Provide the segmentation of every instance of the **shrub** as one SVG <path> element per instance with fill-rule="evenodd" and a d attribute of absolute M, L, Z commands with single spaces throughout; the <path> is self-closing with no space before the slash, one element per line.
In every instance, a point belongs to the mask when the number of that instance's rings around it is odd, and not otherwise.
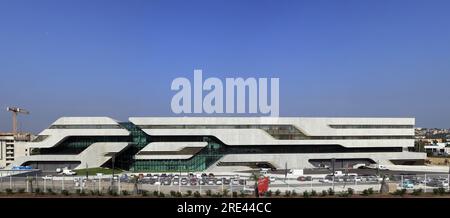
<path fill-rule="evenodd" d="M 293 197 L 294 195 L 294 197 L 297 196 L 297 193 L 294 189 L 291 193 Z"/>
<path fill-rule="evenodd" d="M 321 194 L 322 197 L 324 197 L 328 195 L 328 192 L 325 190 L 323 190 Z"/>
<path fill-rule="evenodd" d="M 423 189 L 419 188 L 421 189 L 414 189 L 412 193 L 412 195 L 417 196 L 421 195 L 423 193 Z"/>
<path fill-rule="evenodd" d="M 13 190 L 9 188 L 5 189 L 6 194 L 10 195 L 15 193 L 13 191 Z"/>
<path fill-rule="evenodd" d="M 36 188 L 35 191 L 36 196 L 37 195 L 44 194 L 42 190 L 40 188 Z"/>
<path fill-rule="evenodd" d="M 233 191 L 232 195 L 235 199 L 238 195 L 239 194 L 235 191 Z"/>
<path fill-rule="evenodd" d="M 120 193 L 124 196 L 128 196 L 130 193 L 126 190 L 122 190 L 121 192 L 123 193 Z"/>
<path fill-rule="evenodd" d="M 85 196 L 86 194 L 84 190 L 76 190 L 76 194 L 78 194 L 80 196 Z"/>
<path fill-rule="evenodd" d="M 370 195 L 369 194 L 369 191 L 366 189 L 364 189 L 361 194 L 361 195 L 366 196 Z"/>
<path fill-rule="evenodd" d="M 25 189 L 24 188 L 20 188 L 19 190 L 18 188 L 18 193 L 22 193 L 21 194 L 25 193 Z"/>
<path fill-rule="evenodd" d="M 340 197 L 348 197 L 351 195 L 346 191 L 342 191 L 344 192 L 341 192 L 337 195 Z"/>
<path fill-rule="evenodd" d="M 310 193 L 309 195 L 308 191 L 304 191 L 303 194 L 304 199 L 305 198 L 309 198 L 310 197 Z"/>
<path fill-rule="evenodd" d="M 51 188 L 47 188 L 46 192 L 51 195 L 55 195 L 56 194 Z"/>
<path fill-rule="evenodd" d="M 287 190 L 285 192 L 285 197 L 290 197 L 291 195 L 291 191 Z"/>
<path fill-rule="evenodd" d="M 200 195 L 199 191 L 195 191 L 193 195 L 194 197 L 199 198 L 201 197 L 201 193 Z"/>
<path fill-rule="evenodd" d="M 433 194 L 436 195 L 444 195 L 445 193 L 445 189 L 443 187 L 439 187 L 441 188 L 433 189 Z"/>
<path fill-rule="evenodd" d="M 117 196 L 118 194 L 115 190 L 111 189 L 109 189 L 108 192 L 109 195 L 113 196 Z"/>
<path fill-rule="evenodd" d="M 176 197 L 181 198 L 182 197 L 182 193 L 178 191 L 176 194 Z"/>
<path fill-rule="evenodd" d="M 245 197 L 246 195 L 246 193 L 245 192 L 241 190 L 239 196 L 241 197 Z"/>
<path fill-rule="evenodd" d="M 347 191 L 348 195 L 350 196 L 354 194 L 354 189 L 350 188 L 348 188 Z"/>
<path fill-rule="evenodd" d="M 271 197 L 273 193 L 270 189 L 269 191 L 265 192 L 265 196 L 267 197 Z"/>
<path fill-rule="evenodd" d="M 71 195 L 70 194 L 68 190 L 67 190 L 61 190 L 61 194 L 65 196 Z"/>
<path fill-rule="evenodd" d="M 206 196 L 212 196 L 212 191 L 210 190 L 206 190 Z"/>
<path fill-rule="evenodd" d="M 146 197 L 147 196 L 149 195 L 147 190 L 142 190 L 141 192 L 142 196 Z"/>
<path fill-rule="evenodd" d="M 92 190 L 90 191 L 92 196 L 93 195 L 101 196 L 103 194 L 98 190 L 94 190 L 96 191 Z"/>
<path fill-rule="evenodd" d="M 223 196 L 228 196 L 229 194 L 229 190 L 225 189 L 223 191 Z"/>
<path fill-rule="evenodd" d="M 369 188 L 368 191 L 369 195 L 375 194 L 374 193 L 374 192 L 373 188 Z"/>
<path fill-rule="evenodd" d="M 158 191 L 154 191 L 153 194 L 153 196 L 158 197 L 159 196 L 159 192 Z"/>
<path fill-rule="evenodd" d="M 222 197 L 224 195 L 220 192 L 218 192 L 213 196 L 218 197 Z"/>
<path fill-rule="evenodd" d="M 333 196 L 335 193 L 333 189 L 331 188 L 329 188 L 328 191 L 328 195 Z"/>
<path fill-rule="evenodd" d="M 311 196 L 317 196 L 317 192 L 314 190 L 311 191 Z"/>
<path fill-rule="evenodd" d="M 171 192 L 170 190 L 170 196 L 175 197 L 176 197 L 176 192 L 172 190 Z"/>
<path fill-rule="evenodd" d="M 165 195 L 162 191 L 161 193 L 160 191 L 159 196 L 161 198 L 165 197 Z"/>
<path fill-rule="evenodd" d="M 186 196 L 191 196 L 192 194 L 192 190 L 188 190 L 186 193 Z"/>
<path fill-rule="evenodd" d="M 278 188 L 275 193 L 275 196 L 280 196 L 281 192 Z"/>
<path fill-rule="evenodd" d="M 393 195 L 404 196 L 402 195 L 406 194 L 406 189 L 402 189 L 400 190 L 396 190 L 393 194 Z"/>

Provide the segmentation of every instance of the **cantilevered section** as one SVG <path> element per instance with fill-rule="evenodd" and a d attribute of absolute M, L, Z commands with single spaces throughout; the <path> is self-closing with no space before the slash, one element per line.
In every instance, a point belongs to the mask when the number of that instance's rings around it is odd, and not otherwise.
<path fill-rule="evenodd" d="M 319 118 L 273 117 L 131 117 L 128 122 L 119 122 L 107 117 L 65 117 L 59 119 L 43 132 L 32 142 L 28 143 L 30 155 L 20 158 L 10 166 L 31 165 L 38 167 L 45 163 L 75 163 L 77 168 L 108 166 L 114 154 L 116 167 L 136 172 L 162 172 L 233 171 L 248 170 L 261 167 L 283 168 L 287 166 L 294 169 L 315 167 L 329 163 L 334 158 L 338 167 L 349 167 L 358 163 L 403 164 L 421 164 L 426 157 L 425 153 L 413 152 L 415 118 Z"/>

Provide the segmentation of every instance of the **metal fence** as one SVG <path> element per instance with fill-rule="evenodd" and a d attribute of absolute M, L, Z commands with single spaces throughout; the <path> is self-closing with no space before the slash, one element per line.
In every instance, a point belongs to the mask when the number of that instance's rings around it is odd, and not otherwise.
<path fill-rule="evenodd" d="M 170 192 L 191 193 L 198 192 L 203 195 L 210 193 L 227 193 L 231 196 L 233 192 L 251 194 L 255 186 L 255 181 L 248 178 L 243 178 L 234 180 L 229 178 L 207 178 L 203 179 L 199 178 L 159 178 L 147 180 L 143 179 L 136 179 L 120 177 L 104 176 L 99 177 L 95 176 L 84 177 L 80 176 L 65 176 L 43 177 L 36 175 L 29 175 L 25 177 L 11 176 L 0 176 L 0 191 L 27 192 L 51 192 L 58 193 L 64 190 L 71 193 L 101 193 L 106 194 L 112 191 L 119 194 L 140 194 L 144 191 L 151 193 L 154 192 L 169 194 Z M 383 183 L 389 192 L 405 189 L 407 193 L 418 189 L 424 192 L 433 192 L 437 189 L 449 191 L 449 174 L 422 174 L 420 175 L 391 175 L 383 177 L 377 176 L 347 176 L 323 177 L 313 177 L 305 176 L 301 178 L 278 178 L 271 181 L 269 187 L 272 192 L 278 192 L 294 191 L 297 193 L 310 192 L 314 191 L 318 193 L 331 190 L 336 193 L 347 192 L 350 188 L 356 194 L 362 193 L 370 189 L 376 192 L 380 191 Z"/>

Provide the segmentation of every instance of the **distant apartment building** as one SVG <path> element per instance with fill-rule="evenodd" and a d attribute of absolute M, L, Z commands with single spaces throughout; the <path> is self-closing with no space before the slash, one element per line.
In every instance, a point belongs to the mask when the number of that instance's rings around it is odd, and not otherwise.
<path fill-rule="evenodd" d="M 12 134 L 14 133 L 0 133 L 0 169 L 5 167 L 9 165 L 13 162 L 14 162 L 15 158 L 21 156 L 28 156 L 28 150 L 25 146 L 26 142 L 30 142 L 32 138 L 32 135 L 28 133 Z"/>

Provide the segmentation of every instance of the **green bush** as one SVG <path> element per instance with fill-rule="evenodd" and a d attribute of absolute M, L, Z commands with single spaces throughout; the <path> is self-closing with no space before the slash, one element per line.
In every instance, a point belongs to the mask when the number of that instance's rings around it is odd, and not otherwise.
<path fill-rule="evenodd" d="M 322 197 L 324 197 L 328 195 L 328 192 L 325 190 L 323 190 L 321 194 Z"/>
<path fill-rule="evenodd" d="M 350 196 L 354 194 L 354 189 L 350 188 L 348 188 L 347 191 L 348 195 Z"/>
<path fill-rule="evenodd" d="M 317 192 L 314 190 L 311 191 L 311 196 L 314 196 L 312 197 L 317 196 Z"/>
<path fill-rule="evenodd" d="M 25 193 L 25 189 L 24 188 L 20 188 L 19 190 L 18 188 L 18 193 L 22 193 L 21 194 Z"/>
<path fill-rule="evenodd" d="M 176 192 L 172 190 L 171 192 L 170 190 L 170 196 L 175 197 L 176 197 Z"/>
<path fill-rule="evenodd" d="M 192 194 L 192 190 L 188 190 L 186 193 L 186 196 L 191 196 Z"/>
<path fill-rule="evenodd" d="M 412 195 L 417 196 L 421 195 L 423 193 L 423 189 L 419 188 L 421 189 L 414 189 L 412 193 Z"/>
<path fill-rule="evenodd" d="M 369 188 L 368 191 L 369 195 L 375 194 L 374 193 L 374 192 L 373 188 Z"/>
<path fill-rule="evenodd" d="M 335 193 L 333 189 L 331 188 L 329 188 L 328 191 L 328 195 L 333 196 Z"/>
<path fill-rule="evenodd" d="M 65 196 L 71 195 L 70 194 L 68 190 L 67 190 L 61 190 L 61 194 Z"/>
<path fill-rule="evenodd" d="M 298 195 L 296 191 L 294 189 L 291 193 L 293 197 L 294 195 L 294 197 Z"/>
<path fill-rule="evenodd" d="M 182 193 L 178 191 L 177 190 L 176 197 L 181 198 L 182 197 Z"/>
<path fill-rule="evenodd" d="M 38 195 L 44 194 L 42 190 L 40 188 L 36 188 L 35 190 L 35 194 Z"/>
<path fill-rule="evenodd" d="M 6 189 L 5 190 L 6 194 L 9 195 L 14 194 L 13 190 L 9 188 L 8 188 Z"/>
<path fill-rule="evenodd" d="M 51 195 L 55 195 L 56 194 L 51 188 L 47 188 L 46 192 Z"/>
<path fill-rule="evenodd" d="M 223 196 L 225 196 L 225 197 L 229 195 L 229 190 L 225 189 L 223 191 Z"/>
<path fill-rule="evenodd" d="M 246 193 L 245 192 L 241 190 L 239 196 L 241 197 L 245 197 L 246 195 Z"/>
<path fill-rule="evenodd" d="M 77 195 L 81 196 L 85 196 L 86 194 L 84 190 L 81 190 L 77 189 L 76 192 Z"/>
<path fill-rule="evenodd" d="M 303 194 L 304 199 L 305 198 L 309 198 L 310 197 L 310 193 L 309 195 L 308 191 L 304 191 Z"/>
<path fill-rule="evenodd" d="M 153 194 L 153 196 L 158 197 L 159 196 L 159 192 L 158 191 L 154 191 Z"/>
<path fill-rule="evenodd" d="M 291 195 L 291 191 L 287 190 L 285 192 L 285 197 L 290 197 Z"/>
<path fill-rule="evenodd" d="M 238 193 L 235 191 L 233 191 L 232 195 L 234 198 L 238 197 Z"/>
<path fill-rule="evenodd" d="M 445 189 L 442 187 L 434 189 L 433 190 L 433 194 L 436 195 L 444 195 L 445 193 Z"/>
<path fill-rule="evenodd" d="M 281 192 L 278 188 L 275 193 L 275 196 L 280 196 Z"/>
<path fill-rule="evenodd" d="M 114 189 L 109 189 L 108 192 L 109 195 L 112 196 L 117 196 L 118 195 L 117 191 L 113 190 Z"/>
<path fill-rule="evenodd" d="M 395 195 L 400 196 L 401 196 L 405 195 L 407 190 L 406 189 L 402 189 L 401 190 L 397 190 L 391 194 Z"/>
<path fill-rule="evenodd" d="M 102 194 L 99 190 L 95 190 L 94 192 L 94 190 L 90 190 L 90 195 L 95 196 L 101 196 Z"/>
<path fill-rule="evenodd" d="M 159 196 L 161 198 L 165 197 L 165 195 L 162 191 L 161 193 L 160 191 Z"/>
<path fill-rule="evenodd" d="M 201 196 L 201 194 L 197 191 L 195 191 L 193 195 L 195 196 L 193 197 L 200 198 Z"/>
<path fill-rule="evenodd" d="M 366 189 L 364 189 L 361 194 L 361 195 L 366 196 L 370 195 L 369 194 L 369 191 Z"/>
<path fill-rule="evenodd" d="M 344 192 L 341 192 L 337 195 L 340 197 L 348 197 L 351 195 L 346 191 L 342 191 Z"/>
<path fill-rule="evenodd" d="M 123 193 L 120 193 L 124 196 L 127 196 L 131 194 L 126 190 L 122 190 L 121 192 Z"/>
<path fill-rule="evenodd" d="M 141 195 L 145 197 L 149 195 L 149 192 L 146 190 L 142 190 L 141 193 Z"/>
<path fill-rule="evenodd" d="M 265 192 L 265 196 L 267 197 L 271 197 L 273 193 L 271 190 L 267 190 L 269 191 Z"/>
<path fill-rule="evenodd" d="M 210 190 L 206 190 L 206 196 L 212 196 L 212 191 Z"/>

